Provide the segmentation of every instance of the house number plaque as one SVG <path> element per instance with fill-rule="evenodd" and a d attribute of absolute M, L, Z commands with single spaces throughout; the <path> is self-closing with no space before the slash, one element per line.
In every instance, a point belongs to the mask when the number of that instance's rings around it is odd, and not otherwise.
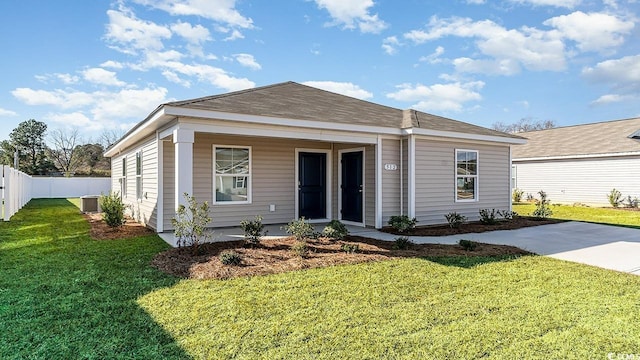
<path fill-rule="evenodd" d="M 394 171 L 398 170 L 398 165 L 396 164 L 386 163 L 388 164 L 384 164 L 384 169 L 388 171 Z"/>

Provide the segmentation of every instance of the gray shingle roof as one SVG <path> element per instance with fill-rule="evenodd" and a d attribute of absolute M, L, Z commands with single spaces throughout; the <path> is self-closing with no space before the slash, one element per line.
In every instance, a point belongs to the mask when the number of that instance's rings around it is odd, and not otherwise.
<path fill-rule="evenodd" d="M 521 133 L 517 134 L 529 139 L 526 145 L 513 147 L 512 154 L 513 159 L 546 157 L 592 155 L 633 152 L 640 152 L 640 141 L 629 137 L 640 130 L 640 118 L 627 119 L 597 123 L 564 127 Z"/>
<path fill-rule="evenodd" d="M 441 131 L 494 136 L 519 139 L 519 136 L 511 135 L 467 123 L 413 110 L 402 110 L 338 94 L 293 82 L 286 82 L 277 84 L 217 95 L 182 101 L 171 102 L 165 105 L 178 107 L 271 117 L 349 124 L 387 127 L 394 128 L 406 128 L 411 127 Z"/>

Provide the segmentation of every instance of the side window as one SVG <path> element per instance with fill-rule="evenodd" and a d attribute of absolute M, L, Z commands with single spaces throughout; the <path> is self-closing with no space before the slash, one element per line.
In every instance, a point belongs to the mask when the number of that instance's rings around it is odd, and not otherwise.
<path fill-rule="evenodd" d="M 478 151 L 472 150 L 462 150 L 456 149 L 455 155 L 456 187 L 456 201 L 478 201 Z"/>
<path fill-rule="evenodd" d="M 214 170 L 214 203 L 221 204 L 245 204 L 251 202 L 251 147 L 214 146 L 213 152 Z"/>
<path fill-rule="evenodd" d="M 126 198 L 127 196 L 127 161 L 126 157 L 122 157 L 122 170 L 120 180 L 119 178 L 120 184 L 120 197 L 122 198 Z"/>
<path fill-rule="evenodd" d="M 141 200 L 143 196 L 142 169 L 142 150 L 141 150 L 136 153 L 136 199 Z"/>

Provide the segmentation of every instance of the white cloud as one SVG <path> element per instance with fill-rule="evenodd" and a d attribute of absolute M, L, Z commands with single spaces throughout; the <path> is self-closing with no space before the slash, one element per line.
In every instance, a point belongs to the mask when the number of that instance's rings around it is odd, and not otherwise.
<path fill-rule="evenodd" d="M 431 64 L 435 64 L 440 63 L 443 61 L 440 57 L 444 54 L 445 50 L 442 46 L 438 46 L 434 51 L 433 53 L 427 56 L 423 56 L 418 60 L 422 62 L 427 62 Z"/>
<path fill-rule="evenodd" d="M 314 0 L 319 8 L 327 10 L 334 21 L 327 25 L 341 25 L 345 28 L 350 29 L 358 28 L 362 33 L 378 33 L 387 28 L 387 24 L 383 20 L 379 19 L 378 14 L 371 14 L 369 8 L 374 6 L 373 0 Z"/>
<path fill-rule="evenodd" d="M 605 105 L 626 101 L 634 100 L 637 97 L 630 95 L 611 94 L 607 94 L 601 96 L 590 104 L 595 105 Z"/>
<path fill-rule="evenodd" d="M 413 108 L 425 111 L 452 111 L 457 112 L 462 111 L 465 103 L 472 101 L 478 101 L 483 98 L 478 91 L 484 87 L 484 82 L 481 81 L 465 82 L 460 82 L 444 84 L 435 84 L 430 86 L 419 84 L 414 85 L 410 84 L 402 84 L 397 86 L 398 91 L 385 95 L 389 98 L 400 101 L 414 103 Z"/>
<path fill-rule="evenodd" d="M 100 66 L 100 67 L 107 68 L 118 69 L 122 69 L 126 66 L 123 63 L 111 60 L 101 63 Z"/>
<path fill-rule="evenodd" d="M 94 102 L 93 96 L 89 93 L 78 91 L 67 91 L 58 89 L 50 91 L 42 90 L 36 90 L 29 88 L 17 88 L 11 92 L 14 97 L 26 104 L 31 105 L 53 105 L 65 109 L 76 108 L 88 105 Z"/>
<path fill-rule="evenodd" d="M 474 21 L 468 18 L 455 17 L 447 19 L 432 17 L 428 25 L 428 30 L 413 30 L 404 34 L 405 38 L 418 44 L 448 36 L 476 39 L 476 45 L 482 54 L 487 55 L 490 59 L 481 59 L 479 64 L 474 62 L 479 60 L 462 58 L 457 62 L 460 66 L 459 71 L 467 71 L 474 72 L 480 70 L 495 74 L 511 75 L 515 73 L 516 65 L 518 70 L 520 65 L 530 70 L 544 70 L 557 71 L 564 70 L 566 66 L 565 51 L 564 45 L 557 31 L 543 31 L 525 26 L 520 29 L 507 29 L 490 20 Z"/>
<path fill-rule="evenodd" d="M 187 80 L 185 80 L 181 78 L 174 72 L 167 70 L 163 71 L 162 70 L 162 75 L 168 80 L 172 82 L 183 86 L 187 88 L 191 87 L 191 83 Z"/>
<path fill-rule="evenodd" d="M 73 112 L 71 113 L 52 113 L 45 115 L 44 119 L 50 121 L 62 124 L 68 126 L 80 128 L 91 131 L 101 130 L 105 128 L 105 124 L 99 123 L 101 122 L 91 120 L 91 119 L 81 112 Z"/>
<path fill-rule="evenodd" d="M 253 55 L 249 54 L 242 53 L 240 54 L 234 54 L 235 60 L 243 66 L 250 68 L 252 70 L 259 70 L 261 69 L 261 65 L 257 62 L 256 61 Z"/>
<path fill-rule="evenodd" d="M 397 38 L 396 36 L 389 36 L 383 40 L 382 49 L 389 55 L 393 55 L 397 53 L 397 47 L 401 46 L 401 44 Z"/>
<path fill-rule="evenodd" d="M 140 50 L 160 50 L 164 48 L 163 40 L 171 38 L 172 34 L 168 28 L 149 21 L 138 19 L 132 11 L 121 6 L 119 10 L 108 10 L 107 13 L 109 20 L 107 27 L 106 39 L 113 44 L 113 48 L 124 53 L 133 54 Z"/>
<path fill-rule="evenodd" d="M 502 59 L 498 60 L 490 59 L 475 60 L 467 57 L 453 59 L 453 63 L 457 71 L 464 73 L 477 73 L 489 75 L 503 75 L 507 76 L 519 73 L 521 69 L 519 63 L 513 59 Z"/>
<path fill-rule="evenodd" d="M 126 89 L 111 93 L 96 93 L 96 100 L 90 111 L 96 121 L 107 121 L 111 119 L 129 119 L 134 118 L 140 120 L 144 118 L 149 112 L 160 104 L 166 102 L 167 89 L 160 87 L 155 88 L 133 89 Z"/>
<path fill-rule="evenodd" d="M 557 28 L 564 37 L 576 41 L 580 50 L 585 51 L 596 51 L 601 52 L 621 45 L 624 41 L 624 35 L 629 34 L 634 27 L 634 22 L 623 20 L 613 15 L 602 13 L 585 13 L 581 11 L 577 11 L 570 14 L 556 17 L 547 20 L 542 24 Z"/>
<path fill-rule="evenodd" d="M 110 71 L 100 68 L 90 68 L 81 72 L 85 80 L 96 84 L 112 86 L 123 86 L 127 84 L 123 81 L 118 80 L 115 72 Z"/>
<path fill-rule="evenodd" d="M 1 108 L 0 109 L 0 116 L 7 117 L 11 116 L 11 117 L 19 115 L 16 112 L 9 110 Z"/>
<path fill-rule="evenodd" d="M 478 5 L 485 4 L 486 1 L 484 0 L 468 0 L 466 1 L 469 5 L 470 4 Z"/>
<path fill-rule="evenodd" d="M 253 28 L 253 19 L 242 16 L 235 7 L 236 0 L 133 0 L 137 3 L 162 10 L 174 16 L 179 16 L 183 15 L 192 16 L 199 16 L 205 18 L 231 26 L 243 28 Z"/>
<path fill-rule="evenodd" d="M 208 41 L 212 39 L 210 33 L 208 29 L 199 24 L 194 26 L 189 23 L 180 21 L 176 23 L 171 25 L 171 30 L 175 33 L 184 38 L 188 42 L 192 44 L 199 44 Z"/>
<path fill-rule="evenodd" d="M 359 86 L 349 82 L 320 81 L 307 81 L 302 84 L 309 86 L 340 94 L 364 100 L 374 97 L 372 93 L 361 88 Z"/>
<path fill-rule="evenodd" d="M 244 38 L 244 36 L 239 30 L 235 29 L 233 30 L 232 30 L 230 35 L 223 39 L 223 41 L 231 41 Z"/>
<path fill-rule="evenodd" d="M 67 85 L 74 84 L 80 80 L 78 76 L 73 75 L 66 73 L 52 73 L 54 74 L 36 75 L 35 74 L 35 78 L 40 82 L 47 83 L 52 80 L 57 80 Z"/>
<path fill-rule="evenodd" d="M 627 56 L 617 59 L 606 60 L 597 64 L 593 67 L 587 67 L 582 70 L 582 75 L 591 81 L 596 82 L 610 83 L 618 87 L 624 87 L 630 85 L 634 85 L 640 89 L 640 55 L 636 55 L 634 56 Z"/>
<path fill-rule="evenodd" d="M 534 6 L 547 6 L 562 7 L 571 9 L 574 8 L 582 3 L 582 0 L 510 0 L 511 2 L 521 4 L 526 4 Z"/>

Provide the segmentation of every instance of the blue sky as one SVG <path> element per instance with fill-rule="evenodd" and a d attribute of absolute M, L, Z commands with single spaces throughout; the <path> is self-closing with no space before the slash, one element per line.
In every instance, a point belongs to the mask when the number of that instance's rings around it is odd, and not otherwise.
<path fill-rule="evenodd" d="M 123 0 L 117 1 L 55 0 L 0 1 L 1 64 L 0 99 L 0 140 L 7 139 L 10 131 L 20 122 L 32 118 L 48 123 L 49 129 L 78 128 L 86 139 L 98 137 L 103 130 L 128 129 L 163 102 L 198 97 L 291 80 L 394 107 L 416 109 L 488 127 L 497 122 L 511 123 L 525 117 L 568 125 L 640 116 L 640 0 L 463 0 L 441 1 L 401 0 L 289 0 L 267 1 L 231 0 Z"/>

